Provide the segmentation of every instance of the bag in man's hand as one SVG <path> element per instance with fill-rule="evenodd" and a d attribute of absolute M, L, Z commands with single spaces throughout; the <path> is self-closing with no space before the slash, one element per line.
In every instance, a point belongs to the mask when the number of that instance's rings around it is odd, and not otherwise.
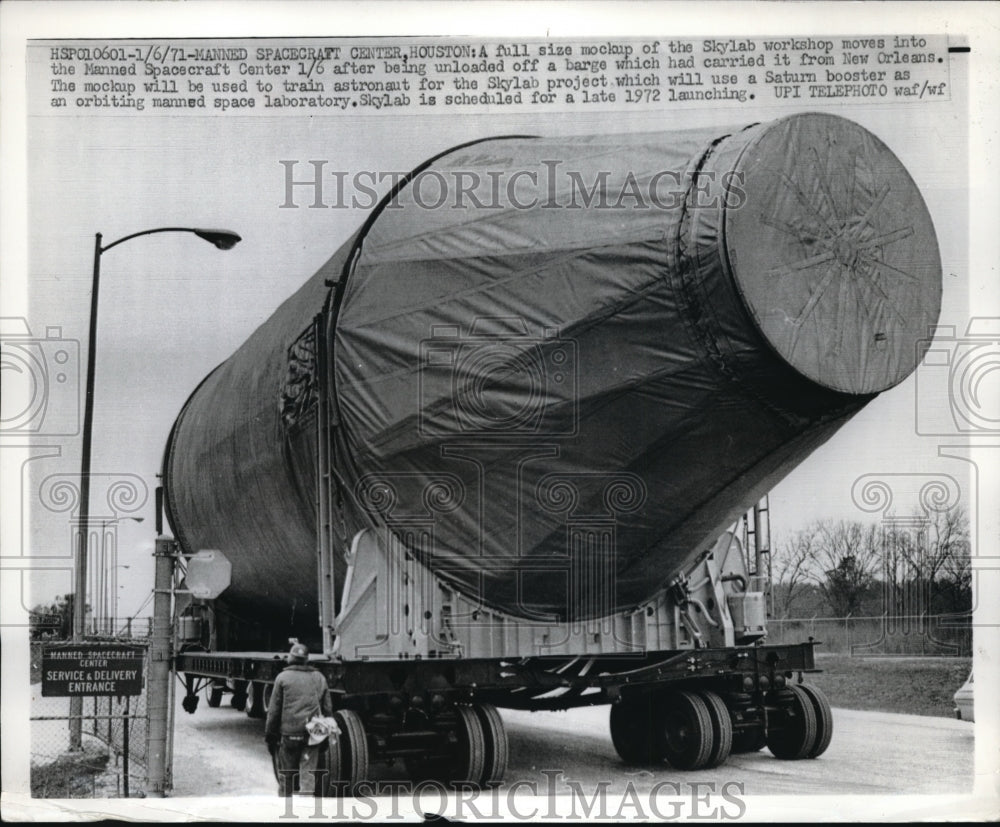
<path fill-rule="evenodd" d="M 341 731 L 334 717 L 327 717 L 315 716 L 307 722 L 306 729 L 309 735 L 309 745 L 313 746 L 321 743 L 331 736 L 334 742 Z"/>

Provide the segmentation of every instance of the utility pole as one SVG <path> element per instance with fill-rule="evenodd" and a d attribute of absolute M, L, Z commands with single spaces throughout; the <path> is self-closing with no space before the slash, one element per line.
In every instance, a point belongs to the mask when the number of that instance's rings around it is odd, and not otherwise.
<path fill-rule="evenodd" d="M 90 543 L 89 504 L 93 413 L 100 272 L 102 248 L 102 234 L 98 232 L 95 237 L 88 339 L 88 350 L 82 446 L 80 492 L 80 520 L 75 571 L 73 640 L 79 642 L 85 635 L 88 558 Z M 70 699 L 69 749 L 75 751 L 82 749 L 82 723 L 83 697 L 75 696 Z"/>
<path fill-rule="evenodd" d="M 170 715 L 171 662 L 173 657 L 171 628 L 172 590 L 175 563 L 174 541 L 170 538 L 160 536 L 155 541 L 155 567 L 152 634 L 150 639 L 147 697 L 147 746 L 148 794 L 152 797 L 164 797 L 168 786 L 167 772 L 168 764 L 168 734 Z"/>

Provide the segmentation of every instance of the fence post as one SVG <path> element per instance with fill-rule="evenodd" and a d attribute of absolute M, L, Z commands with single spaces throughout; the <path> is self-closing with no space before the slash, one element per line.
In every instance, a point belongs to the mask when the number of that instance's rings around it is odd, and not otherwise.
<path fill-rule="evenodd" d="M 130 697 L 126 695 L 123 718 L 123 755 L 122 759 L 123 779 L 123 798 L 130 798 L 130 781 L 129 777 L 130 771 L 130 765 L 129 761 L 130 757 L 130 731 L 129 724 L 130 702 Z"/>
<path fill-rule="evenodd" d="M 155 571 L 152 628 L 150 643 L 149 679 L 147 702 L 147 746 L 148 792 L 151 797 L 163 797 L 166 791 L 167 779 L 167 763 L 168 729 L 170 717 L 170 690 L 172 661 L 171 642 L 171 621 L 172 583 L 174 570 L 173 539 L 158 537 L 155 544 Z"/>

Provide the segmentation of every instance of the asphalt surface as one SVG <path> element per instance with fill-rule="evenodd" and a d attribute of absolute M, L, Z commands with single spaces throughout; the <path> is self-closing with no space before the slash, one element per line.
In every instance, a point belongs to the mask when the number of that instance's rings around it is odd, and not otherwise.
<path fill-rule="evenodd" d="M 561 712 L 532 713 L 502 710 L 509 735 L 511 754 L 504 785 L 532 781 L 542 791 L 574 781 L 589 790 L 605 784 L 609 793 L 623 793 L 630 781 L 634 789 L 644 793 L 663 781 L 711 783 L 718 789 L 729 781 L 741 784 L 743 795 L 834 794 L 960 794 L 973 792 L 974 728 L 970 723 L 942 718 L 834 709 L 834 738 L 826 754 L 815 760 L 778 761 L 765 749 L 758 753 L 732 755 L 722 767 L 685 773 L 668 767 L 643 769 L 625 766 L 614 751 L 608 731 L 608 707 L 596 707 Z M 270 761 L 263 739 L 263 723 L 229 707 L 227 695 L 221 707 L 211 710 L 203 697 L 194 716 L 182 711 L 178 693 L 174 747 L 174 797 L 272 795 L 275 791 Z M 401 769 L 373 765 L 373 779 L 402 779 Z"/>

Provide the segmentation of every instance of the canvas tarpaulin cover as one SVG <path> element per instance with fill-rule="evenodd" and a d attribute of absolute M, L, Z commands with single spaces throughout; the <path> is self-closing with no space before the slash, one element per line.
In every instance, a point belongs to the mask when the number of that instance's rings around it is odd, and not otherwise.
<path fill-rule="evenodd" d="M 940 263 L 933 227 L 919 192 L 898 159 L 873 135 L 841 117 L 808 114 L 745 128 L 564 138 L 491 139 L 441 155 L 404 185 L 323 268 L 195 391 L 175 425 L 165 461 L 168 512 L 177 537 L 187 549 L 219 548 L 233 561 L 233 584 L 226 596 L 287 627 L 316 620 L 316 433 L 308 418 L 313 346 L 308 340 L 311 319 L 330 301 L 335 423 L 332 435 L 345 538 L 366 525 L 386 526 L 443 579 L 494 608 L 538 620 L 590 617 L 633 607 L 665 586 L 687 562 L 875 396 L 911 374 L 940 307 Z"/>

